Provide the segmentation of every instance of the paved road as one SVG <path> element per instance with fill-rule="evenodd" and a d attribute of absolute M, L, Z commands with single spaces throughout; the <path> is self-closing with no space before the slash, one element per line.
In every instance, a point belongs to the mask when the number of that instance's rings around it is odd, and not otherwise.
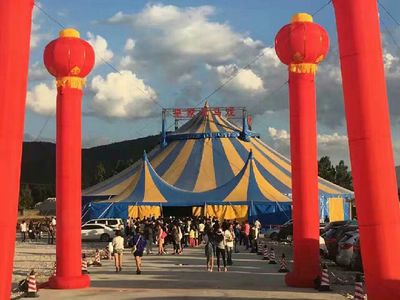
<path fill-rule="evenodd" d="M 125 255 L 124 267 L 122 273 L 116 273 L 112 261 L 102 261 L 103 266 L 97 268 L 93 267 L 89 269 L 92 281 L 91 288 L 82 290 L 59 291 L 46 289 L 40 291 L 40 299 L 56 300 L 67 299 L 77 300 L 82 299 L 109 300 L 120 299 L 124 300 L 131 299 L 196 299 L 271 299 L 345 299 L 341 295 L 334 293 L 320 293 L 311 289 L 291 289 L 286 287 L 284 283 L 284 274 L 278 273 L 279 265 L 270 265 L 261 259 L 262 257 L 254 254 L 244 253 L 235 254 L 234 264 L 227 273 L 209 272 L 205 270 L 204 249 L 189 249 L 181 256 L 146 256 L 143 260 L 143 275 L 136 275 L 133 258 L 128 251 Z"/>

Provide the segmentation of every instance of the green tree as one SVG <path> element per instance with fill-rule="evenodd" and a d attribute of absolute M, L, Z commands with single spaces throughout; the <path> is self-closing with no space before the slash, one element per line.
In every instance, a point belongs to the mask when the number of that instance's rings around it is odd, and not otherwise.
<path fill-rule="evenodd" d="M 93 179 L 93 184 L 96 184 L 103 181 L 108 177 L 106 177 L 106 173 L 107 173 L 104 165 L 103 162 L 99 162 L 96 167 L 96 170 L 95 175 Z"/>
<path fill-rule="evenodd" d="M 31 208 L 34 206 L 34 201 L 31 192 L 31 190 L 28 184 L 21 184 L 20 189 L 19 204 L 20 208 L 22 208 L 26 209 Z"/>
<path fill-rule="evenodd" d="M 337 166 L 335 168 L 336 173 L 335 176 L 335 183 L 338 184 L 338 185 L 348 189 L 353 190 L 352 178 L 351 174 L 348 170 L 348 166 L 345 165 L 343 160 L 341 160 Z"/>
<path fill-rule="evenodd" d="M 336 172 L 335 168 L 332 164 L 329 157 L 327 156 L 323 156 L 318 162 L 318 175 L 323 178 L 329 181 L 334 182 L 335 182 L 336 176 Z"/>

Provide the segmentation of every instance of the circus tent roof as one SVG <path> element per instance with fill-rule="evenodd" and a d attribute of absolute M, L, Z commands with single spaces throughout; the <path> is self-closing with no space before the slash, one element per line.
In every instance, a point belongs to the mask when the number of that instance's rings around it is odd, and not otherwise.
<path fill-rule="evenodd" d="M 243 130 L 210 109 L 204 114 L 199 113 L 174 132 L 167 134 L 168 143 L 166 147 L 158 146 L 141 160 L 115 176 L 84 191 L 83 195 L 95 199 L 111 198 L 111 202 L 164 203 L 164 205 L 196 205 L 204 203 L 261 201 L 286 202 L 291 201 L 291 168 L 290 161 L 260 140 L 255 133 L 250 133 L 250 138 L 248 142 L 239 138 Z M 320 197 L 351 196 L 352 192 L 319 177 L 318 184 Z"/>

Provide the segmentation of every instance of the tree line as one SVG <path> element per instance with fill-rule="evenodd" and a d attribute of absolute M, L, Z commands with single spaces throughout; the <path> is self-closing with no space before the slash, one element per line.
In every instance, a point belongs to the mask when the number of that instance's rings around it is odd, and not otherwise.
<path fill-rule="evenodd" d="M 29 209 L 34 207 L 37 203 L 45 200 L 50 197 L 55 197 L 56 192 L 55 189 L 55 184 L 50 183 L 46 184 L 32 183 L 20 183 L 19 206 L 20 208 Z M 110 177 L 114 176 L 134 163 L 133 158 L 128 160 L 117 160 L 116 164 L 107 168 L 106 166 L 111 164 L 105 164 L 102 160 L 97 164 L 96 168 L 88 182 L 85 183 L 83 179 L 82 189 L 96 184 L 105 180 Z"/>

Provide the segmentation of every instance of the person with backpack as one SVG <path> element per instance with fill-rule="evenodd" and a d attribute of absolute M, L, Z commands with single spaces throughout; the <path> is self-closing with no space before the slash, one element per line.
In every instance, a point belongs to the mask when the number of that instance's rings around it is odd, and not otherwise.
<path fill-rule="evenodd" d="M 141 273 L 142 258 L 144 251 L 146 247 L 147 241 L 145 237 L 142 234 L 139 227 L 137 227 L 136 230 L 136 234 L 132 240 L 131 243 L 132 248 L 131 251 L 135 259 L 136 269 L 137 267 L 136 274 L 140 275 Z"/>

